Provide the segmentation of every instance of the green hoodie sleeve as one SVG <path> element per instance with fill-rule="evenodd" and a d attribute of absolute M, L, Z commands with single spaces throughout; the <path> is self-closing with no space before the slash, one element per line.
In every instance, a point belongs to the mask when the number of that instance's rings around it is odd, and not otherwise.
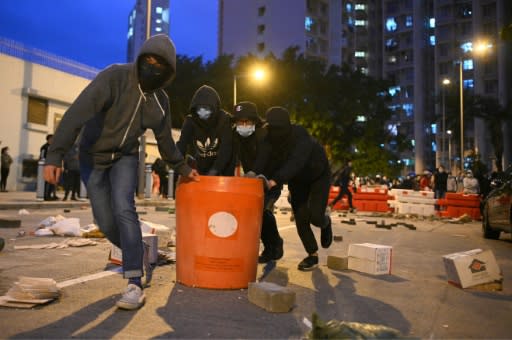
<path fill-rule="evenodd" d="M 84 124 L 96 114 L 103 111 L 111 105 L 111 91 L 109 69 L 99 73 L 95 79 L 84 89 L 65 113 L 54 135 L 52 143 L 49 148 L 46 159 L 46 164 L 61 166 L 63 158 L 66 153 L 73 145 Z"/>

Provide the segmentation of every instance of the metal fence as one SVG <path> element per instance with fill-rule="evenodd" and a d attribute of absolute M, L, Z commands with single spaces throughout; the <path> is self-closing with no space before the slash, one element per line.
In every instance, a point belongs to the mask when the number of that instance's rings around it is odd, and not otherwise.
<path fill-rule="evenodd" d="M 97 74 L 99 70 L 93 67 L 79 63 L 75 61 L 55 55 L 39 49 L 26 46 L 19 42 L 0 37 L 0 53 L 4 54 L 37 64 L 45 66 L 64 72 L 92 80 Z"/>

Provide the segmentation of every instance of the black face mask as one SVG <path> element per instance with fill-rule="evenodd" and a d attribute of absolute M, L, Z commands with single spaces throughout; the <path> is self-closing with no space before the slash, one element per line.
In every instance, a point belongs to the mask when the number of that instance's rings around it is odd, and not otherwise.
<path fill-rule="evenodd" d="M 144 91 L 153 91 L 161 87 L 169 77 L 169 72 L 168 68 L 159 67 L 153 64 L 148 63 L 145 61 L 139 62 L 138 72 L 139 76 L 139 80 L 141 87 Z"/>

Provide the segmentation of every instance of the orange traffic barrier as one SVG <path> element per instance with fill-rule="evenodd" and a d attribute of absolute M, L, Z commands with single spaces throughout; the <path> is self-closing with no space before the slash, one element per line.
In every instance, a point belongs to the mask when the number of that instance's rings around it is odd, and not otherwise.
<path fill-rule="evenodd" d="M 263 185 L 261 179 L 254 179 L 239 177 L 201 176 L 199 182 L 184 182 L 179 184 L 176 190 L 176 277 L 177 281 L 187 286 L 220 289 L 232 289 L 247 288 L 249 282 L 255 281 L 256 277 L 263 206 Z"/>
<path fill-rule="evenodd" d="M 346 195 L 345 195 L 331 208 L 334 210 L 348 210 L 349 208 L 348 199 Z M 329 198 L 328 202 L 330 203 L 331 202 L 336 198 L 340 191 L 340 187 L 338 186 L 331 186 L 329 194 Z M 353 192 L 352 187 L 348 189 L 352 192 Z"/>
<path fill-rule="evenodd" d="M 387 202 L 390 197 L 388 194 L 388 191 L 386 187 L 379 186 L 377 187 L 365 186 L 361 186 L 356 193 L 353 194 L 353 204 L 355 208 L 359 211 L 380 212 L 386 212 L 390 211 L 390 209 Z"/>
<path fill-rule="evenodd" d="M 480 196 L 476 194 L 450 193 L 446 193 L 445 199 L 438 199 L 437 203 L 441 208 L 440 214 L 442 217 L 446 217 L 457 218 L 465 214 L 469 216 L 475 220 L 481 220 L 480 203 Z"/>

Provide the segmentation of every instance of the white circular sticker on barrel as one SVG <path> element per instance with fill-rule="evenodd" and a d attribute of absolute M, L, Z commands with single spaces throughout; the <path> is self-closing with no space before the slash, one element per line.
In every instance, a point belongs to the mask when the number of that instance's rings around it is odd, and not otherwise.
<path fill-rule="evenodd" d="M 232 214 L 225 212 L 217 212 L 210 216 L 208 223 L 208 227 L 211 232 L 216 236 L 224 238 L 232 236 L 236 231 L 238 227 L 238 223 L 236 219 Z"/>

